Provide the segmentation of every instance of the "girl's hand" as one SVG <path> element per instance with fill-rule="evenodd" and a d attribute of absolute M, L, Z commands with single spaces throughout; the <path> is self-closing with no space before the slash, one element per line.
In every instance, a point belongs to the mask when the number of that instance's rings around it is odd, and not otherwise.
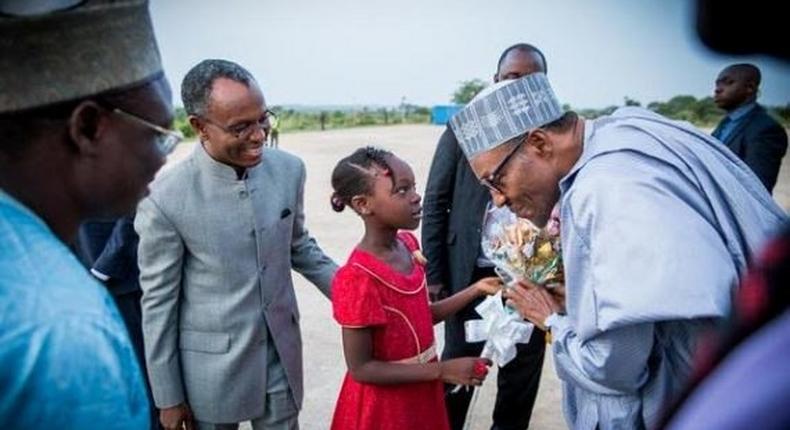
<path fill-rule="evenodd" d="M 503 287 L 503 283 L 499 277 L 489 277 L 478 280 L 473 286 L 476 290 L 480 296 L 489 295 L 493 295 L 500 291 Z"/>
<path fill-rule="evenodd" d="M 458 385 L 473 385 L 477 386 L 481 385 L 488 372 L 488 367 L 492 365 L 492 361 L 486 358 L 472 357 L 463 357 L 439 362 L 440 374 L 439 379 L 446 383 Z"/>

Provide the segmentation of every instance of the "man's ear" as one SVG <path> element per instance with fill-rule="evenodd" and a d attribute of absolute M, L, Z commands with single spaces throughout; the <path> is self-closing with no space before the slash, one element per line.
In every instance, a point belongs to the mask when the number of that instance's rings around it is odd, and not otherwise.
<path fill-rule="evenodd" d="M 350 204 L 353 210 L 362 216 L 367 216 L 372 214 L 372 210 L 370 206 L 370 202 L 368 196 L 362 195 L 357 195 L 351 198 Z"/>
<path fill-rule="evenodd" d="M 207 135 L 205 129 L 205 125 L 202 120 L 198 117 L 194 115 L 188 115 L 188 121 L 193 130 L 194 130 L 202 142 L 203 141 L 207 140 Z"/>
<path fill-rule="evenodd" d="M 757 85 L 754 81 L 750 80 L 745 83 L 746 88 L 748 89 L 751 96 L 756 97 L 758 93 L 758 87 Z"/>
<path fill-rule="evenodd" d="M 74 108 L 68 120 L 68 133 L 77 151 L 84 154 L 94 154 L 99 150 L 97 143 L 102 135 L 106 132 L 109 125 L 109 121 L 104 109 L 93 101 L 88 100 L 81 103 Z"/>
<path fill-rule="evenodd" d="M 553 153 L 554 150 L 553 145 L 553 141 L 550 134 L 546 130 L 538 128 L 531 131 L 527 139 L 526 143 L 539 157 L 550 157 Z"/>

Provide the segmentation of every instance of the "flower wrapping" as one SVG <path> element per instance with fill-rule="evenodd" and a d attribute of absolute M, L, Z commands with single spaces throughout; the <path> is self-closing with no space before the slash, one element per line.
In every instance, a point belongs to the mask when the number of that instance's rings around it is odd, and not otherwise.
<path fill-rule="evenodd" d="M 518 279 L 528 279 L 534 283 L 550 287 L 564 282 L 559 223 L 559 208 L 555 207 L 547 224 L 542 230 L 528 220 L 517 216 L 506 207 L 489 206 L 484 219 L 481 244 L 484 255 L 494 264 L 497 272 L 509 286 Z"/>

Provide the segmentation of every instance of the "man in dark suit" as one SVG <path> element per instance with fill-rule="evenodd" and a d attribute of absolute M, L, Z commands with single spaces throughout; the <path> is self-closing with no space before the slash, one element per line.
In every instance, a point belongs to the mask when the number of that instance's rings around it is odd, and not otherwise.
<path fill-rule="evenodd" d="M 145 377 L 149 400 L 153 405 L 145 364 L 142 325 L 141 297 L 142 293 L 139 282 L 139 270 L 137 262 L 137 250 L 139 238 L 133 227 L 134 216 L 130 215 L 116 219 L 86 221 L 79 227 L 76 245 L 77 254 L 93 275 L 107 287 L 123 319 L 133 345 L 135 354 Z M 158 415 L 152 407 L 151 425 L 153 429 L 159 428 Z"/>
<path fill-rule="evenodd" d="M 713 136 L 720 140 L 748 165 L 770 192 L 776 183 L 783 156 L 787 150 L 788 140 L 786 132 L 782 126 L 767 113 L 763 107 L 756 103 L 761 77 L 760 71 L 755 65 L 745 63 L 728 66 L 719 75 L 716 81 L 714 100 L 717 106 L 725 110 L 727 114 L 713 132 Z"/>
<path fill-rule="evenodd" d="M 482 222 L 490 194 L 477 180 L 459 146 L 452 130 L 448 127 L 440 138 L 430 170 L 425 194 L 422 233 L 422 244 L 428 261 L 427 276 L 430 291 L 435 294 L 448 295 L 457 292 L 483 277 L 494 276 L 493 264 L 485 259 L 480 246 Z M 493 415 L 494 429 L 524 429 L 528 427 L 539 384 L 545 347 L 543 333 L 536 329 L 529 343 L 517 345 L 518 353 L 516 358 L 499 371 L 497 396 Z M 501 54 L 493 82 L 518 78 L 530 73 L 546 71 L 546 61 L 539 49 L 527 44 L 517 44 L 507 49 Z M 464 333 L 464 321 L 480 318 L 473 308 L 479 303 L 475 302 L 445 321 L 445 345 L 442 355 L 443 360 L 465 356 L 480 355 L 484 343 L 466 343 Z M 452 429 L 459 430 L 463 428 L 472 393 L 464 389 L 453 393 L 451 387 L 446 388 L 446 405 Z"/>

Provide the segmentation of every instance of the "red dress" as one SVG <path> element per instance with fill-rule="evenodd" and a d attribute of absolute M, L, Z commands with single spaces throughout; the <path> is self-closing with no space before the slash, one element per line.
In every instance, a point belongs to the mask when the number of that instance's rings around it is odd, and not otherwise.
<path fill-rule="evenodd" d="M 342 326 L 351 328 L 370 327 L 373 331 L 373 357 L 380 361 L 416 363 L 436 361 L 433 326 L 423 266 L 415 258 L 411 275 L 399 273 L 367 252 L 355 248 L 346 265 L 339 269 L 333 281 L 332 297 L 334 317 Z M 337 401 L 332 424 L 332 430 L 429 430 L 449 430 L 444 401 L 443 385 L 439 380 L 416 383 L 385 385 L 359 383 L 347 372 Z M 401 232 L 397 237 L 413 252 L 419 248 L 416 238 L 409 233 Z"/>

